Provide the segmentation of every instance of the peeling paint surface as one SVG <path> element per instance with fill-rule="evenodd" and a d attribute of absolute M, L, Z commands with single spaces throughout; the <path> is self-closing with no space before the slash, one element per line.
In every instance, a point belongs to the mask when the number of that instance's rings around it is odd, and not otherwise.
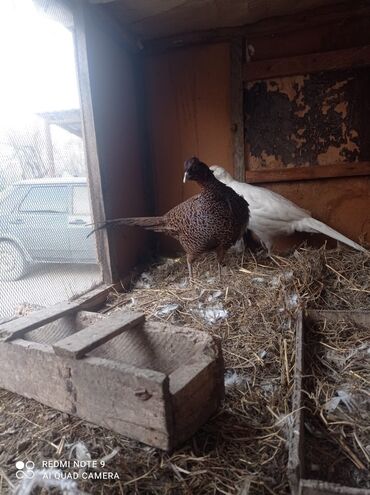
<path fill-rule="evenodd" d="M 253 169 L 321 165 L 370 160 L 370 134 L 367 117 L 370 113 L 370 68 L 359 68 L 357 69 L 323 72 L 315 74 L 286 77 L 248 83 L 246 88 L 244 111 L 247 147 L 250 151 L 247 168 Z"/>

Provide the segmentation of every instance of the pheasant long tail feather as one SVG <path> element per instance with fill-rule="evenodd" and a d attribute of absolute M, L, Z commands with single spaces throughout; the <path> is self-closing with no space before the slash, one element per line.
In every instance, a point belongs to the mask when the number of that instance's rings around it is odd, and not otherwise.
<path fill-rule="evenodd" d="M 108 220 L 97 226 L 88 236 L 99 230 L 112 227 L 116 227 L 124 225 L 129 226 L 139 226 L 146 229 L 151 230 L 158 232 L 165 232 L 169 230 L 166 226 L 166 218 L 162 216 L 159 217 L 139 217 L 123 218 Z"/>
<path fill-rule="evenodd" d="M 311 217 L 308 217 L 298 221 L 295 226 L 297 231 L 321 233 L 333 238 L 359 251 L 366 252 L 368 251 L 357 243 L 348 238 L 325 224 Z"/>

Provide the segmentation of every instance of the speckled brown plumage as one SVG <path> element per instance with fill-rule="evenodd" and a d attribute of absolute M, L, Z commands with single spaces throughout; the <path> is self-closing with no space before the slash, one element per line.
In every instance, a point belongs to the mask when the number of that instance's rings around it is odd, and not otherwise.
<path fill-rule="evenodd" d="M 99 228 L 115 225 L 135 225 L 158 232 L 167 234 L 177 239 L 186 252 L 189 269 L 189 275 L 192 279 L 191 263 L 201 254 L 211 251 L 216 251 L 218 262 L 221 263 L 227 250 L 238 240 L 242 237 L 248 223 L 249 217 L 248 203 L 231 189 L 216 179 L 209 167 L 194 157 L 185 162 L 185 171 L 184 180 L 194 180 L 201 186 L 202 190 L 199 194 L 181 203 L 162 216 L 156 217 L 125 218 L 108 221 Z"/>

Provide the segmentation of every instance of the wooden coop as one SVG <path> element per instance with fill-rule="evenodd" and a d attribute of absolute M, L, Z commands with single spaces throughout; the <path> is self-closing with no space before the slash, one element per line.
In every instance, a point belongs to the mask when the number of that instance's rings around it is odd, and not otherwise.
<path fill-rule="evenodd" d="M 361 314 L 370 309 L 369 260 L 367 254 L 336 250 L 337 243 L 323 235 L 297 234 L 277 240 L 275 259 L 267 261 L 248 251 L 226 259 L 226 275 L 222 282 L 214 281 L 215 264 L 203 260 L 197 270 L 201 284 L 189 289 L 184 282 L 186 263 L 179 257 L 160 264 L 158 258 L 178 255 L 178 244 L 164 236 L 137 229 L 98 230 L 96 238 L 104 285 L 72 303 L 40 311 L 0 326 L 0 356 L 9 362 L 0 371 L 0 386 L 78 418 L 55 417 L 53 429 L 64 434 L 46 439 L 62 459 L 70 425 L 75 440 L 86 442 L 100 459 L 114 451 L 109 469 L 119 472 L 121 480 L 92 485 L 84 480 L 80 488 L 89 493 L 163 493 L 292 494 L 370 493 L 370 438 L 359 434 L 347 416 L 359 409 L 361 428 L 369 430 L 368 402 L 349 402 L 328 389 L 325 401 L 312 383 L 305 390 L 304 379 L 310 346 L 304 333 L 313 309 L 327 319 L 316 335 L 337 321 L 338 334 L 349 341 L 326 340 L 323 347 L 343 355 L 346 344 L 360 347 L 359 362 L 348 371 L 362 392 L 368 384 L 369 317 L 342 316 L 339 309 Z M 237 179 L 278 192 L 346 236 L 366 246 L 370 241 L 370 1 L 325 0 L 233 0 L 163 1 L 127 0 L 34 0 L 49 16 L 62 9 L 73 13 L 73 25 L 68 25 L 74 35 L 91 203 L 95 223 L 122 217 L 158 216 L 199 191 L 197 184 L 182 182 L 184 160 L 195 155 L 209 165 L 221 165 Z M 347 426 L 322 432 L 309 425 L 309 441 L 306 437 L 304 419 L 322 417 L 326 425 L 336 420 Z M 344 377 L 349 361 L 333 364 L 316 341 L 319 357 Z M 37 462 L 54 456 L 55 451 L 27 446 Z M 335 396 L 348 414 L 337 419 L 334 406 L 325 406 Z M 37 405 L 32 422 L 46 421 L 50 410 Z M 320 471 L 318 455 L 329 458 L 327 472 Z M 316 383 L 336 382 L 322 371 Z M 287 252 L 305 241 L 305 247 L 290 256 Z M 166 454 L 139 444 L 136 440 L 170 452 Z M 22 460 L 25 452 L 18 448 L 13 458 Z M 50 375 L 49 385 L 40 387 L 44 375 Z M 342 453 L 337 467 L 335 448 Z M 304 404 L 307 389 L 312 403 Z M 63 333 L 52 333 L 65 323 Z M 337 473 L 348 468 L 348 477 Z M 19 406 L 26 416 L 28 405 Z"/>
<path fill-rule="evenodd" d="M 370 106 L 368 91 L 369 55 L 368 2 L 327 2 L 319 0 L 298 6 L 288 1 L 263 3 L 227 2 L 188 4 L 158 14 L 154 3 L 151 11 L 141 17 L 140 5 L 130 10 L 123 2 L 91 2 L 76 21 L 77 41 L 82 103 L 87 150 L 90 162 L 90 183 L 96 220 L 148 214 L 162 214 L 197 191 L 196 185 L 182 185 L 183 160 L 195 154 L 208 164 L 220 164 L 239 179 L 267 187 L 284 195 L 353 240 L 369 236 L 369 168 L 370 154 L 367 123 Z M 144 234 L 136 233 L 124 238 L 115 232 L 102 233 L 100 241 L 107 281 L 116 281 L 123 276 L 145 256 Z M 163 240 L 161 248 L 172 248 Z"/>

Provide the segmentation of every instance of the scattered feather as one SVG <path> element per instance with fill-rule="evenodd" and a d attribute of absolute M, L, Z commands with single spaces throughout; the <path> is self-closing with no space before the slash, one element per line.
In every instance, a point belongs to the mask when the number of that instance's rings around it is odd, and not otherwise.
<path fill-rule="evenodd" d="M 354 410 L 355 402 L 351 394 L 345 390 L 337 390 L 336 392 L 336 396 L 333 396 L 330 400 L 325 403 L 324 407 L 328 412 L 332 412 L 336 410 L 339 405 L 342 404 L 347 408 L 350 413 Z"/>
<path fill-rule="evenodd" d="M 162 317 L 170 315 L 174 313 L 180 306 L 179 304 L 174 303 L 172 304 L 167 304 L 159 307 L 155 314 L 158 317 Z"/>
<path fill-rule="evenodd" d="M 206 307 L 202 307 L 202 303 L 199 303 L 198 309 L 191 310 L 203 319 L 209 324 L 214 324 L 218 322 L 227 318 L 229 313 L 222 306 Z"/>
<path fill-rule="evenodd" d="M 143 272 L 140 276 L 138 280 L 136 282 L 134 286 L 135 289 L 147 289 L 152 287 L 153 283 L 153 277 L 147 272 Z"/>
<path fill-rule="evenodd" d="M 248 381 L 248 377 L 246 375 L 239 373 L 234 370 L 230 369 L 231 370 L 226 370 L 224 376 L 224 383 L 226 388 L 240 388 L 245 387 Z"/>
<path fill-rule="evenodd" d="M 29 478 L 24 478 L 14 491 L 14 495 L 30 495 L 38 488 L 49 492 L 53 489 L 57 489 L 65 495 L 78 495 L 81 493 L 78 489 L 76 481 L 62 478 L 63 472 L 58 469 L 42 469 L 33 471 L 33 476 Z"/>

